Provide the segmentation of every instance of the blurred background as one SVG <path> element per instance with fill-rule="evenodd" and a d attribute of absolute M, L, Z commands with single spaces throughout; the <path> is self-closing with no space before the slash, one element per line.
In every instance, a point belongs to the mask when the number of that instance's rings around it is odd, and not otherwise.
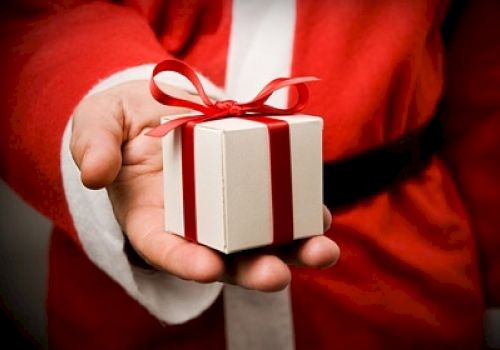
<path fill-rule="evenodd" d="M 0 179 L 0 338 L 1 344 L 16 344 L 10 348 L 38 348 L 47 349 L 47 344 L 45 306 L 49 239 L 51 226 L 49 221 L 32 209 L 15 194 L 4 182 Z"/>

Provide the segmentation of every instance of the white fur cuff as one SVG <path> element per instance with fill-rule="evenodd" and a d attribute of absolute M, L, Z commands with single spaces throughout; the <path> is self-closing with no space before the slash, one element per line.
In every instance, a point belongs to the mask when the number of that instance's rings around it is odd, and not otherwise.
<path fill-rule="evenodd" d="M 177 324 L 185 322 L 196 317 L 209 307 L 215 300 L 221 291 L 222 283 L 202 284 L 182 280 L 166 273 L 149 274 L 130 264 L 124 252 L 124 239 L 121 229 L 114 216 L 106 190 L 89 190 L 81 183 L 79 170 L 74 162 L 70 152 L 70 143 L 72 124 L 71 119 L 65 130 L 62 143 L 61 156 L 61 168 L 65 193 L 71 215 L 80 241 L 89 258 L 101 269 L 117 282 L 135 299 L 160 320 L 172 324 Z M 154 65 L 150 64 L 131 68 L 117 73 L 102 81 L 90 91 L 89 95 L 103 91 L 126 81 L 137 80 L 149 80 Z M 182 78 L 173 76 L 168 78 L 168 84 L 183 88 L 188 91 L 193 89 Z M 221 95 L 219 90 L 203 78 L 203 83 L 208 93 L 214 96 Z M 160 81 L 166 81 L 164 76 Z"/>

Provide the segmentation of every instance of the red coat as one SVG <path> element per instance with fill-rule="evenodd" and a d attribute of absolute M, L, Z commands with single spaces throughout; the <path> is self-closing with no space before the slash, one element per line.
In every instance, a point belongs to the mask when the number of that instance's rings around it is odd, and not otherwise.
<path fill-rule="evenodd" d="M 326 270 L 294 269 L 291 290 L 294 340 L 297 349 L 362 348 L 374 349 L 431 348 L 480 348 L 482 341 L 482 319 L 485 305 L 500 305 L 499 221 L 500 187 L 498 180 L 500 115 L 498 85 L 500 74 L 497 18 L 500 11 L 499 4 L 493 1 L 476 2 L 465 14 L 446 60 L 440 33 L 448 2 L 427 1 L 335 2 L 298 0 L 294 8 L 293 29 L 287 65 L 290 75 L 316 75 L 323 81 L 311 87 L 312 97 L 305 112 L 325 117 L 324 159 L 337 160 L 359 154 L 414 130 L 432 118 L 443 91 L 444 62 L 450 60 L 446 116 L 448 134 L 446 158 L 437 154 L 421 174 L 353 206 L 334 213 L 334 222 L 327 234 L 339 243 L 343 255 L 336 267 Z M 128 0 L 121 3 L 60 0 L 61 5 L 43 5 L 43 1 L 24 1 L 30 5 L 12 5 L 10 15 L 2 21 L 1 96 L 1 176 L 24 198 L 53 221 L 55 227 L 51 242 L 48 299 L 49 344 L 57 348 L 200 348 L 224 348 L 226 343 L 223 304 L 221 296 L 198 317 L 179 325 L 165 325 L 134 300 L 135 295 L 108 276 L 88 247 L 71 206 L 69 187 L 62 182 L 61 159 L 64 131 L 74 107 L 99 80 L 125 69 L 174 56 L 188 62 L 221 88 L 237 82 L 230 57 L 250 57 L 265 63 L 284 58 L 254 51 L 250 41 L 245 52 L 236 53 L 235 26 L 239 18 L 230 2 Z M 259 70 L 248 74 L 259 77 Z"/>

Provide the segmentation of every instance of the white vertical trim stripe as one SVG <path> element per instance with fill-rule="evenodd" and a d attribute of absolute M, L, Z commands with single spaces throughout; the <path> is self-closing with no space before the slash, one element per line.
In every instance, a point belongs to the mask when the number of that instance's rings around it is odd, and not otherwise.
<path fill-rule="evenodd" d="M 226 93 L 229 97 L 239 101 L 250 100 L 267 83 L 274 78 L 290 76 L 296 16 L 296 5 L 294 0 L 233 0 L 232 17 L 226 76 Z M 227 346 L 229 350 L 256 349 L 294 349 L 294 337 L 289 288 L 279 293 L 266 294 L 245 290 L 231 286 L 224 286 L 224 302 Z M 272 96 L 269 102 L 275 106 L 284 107 L 287 102 L 287 91 L 282 90 Z"/>
<path fill-rule="evenodd" d="M 226 93 L 229 97 L 239 101 L 244 101 L 252 99 L 262 87 L 271 80 L 278 77 L 285 77 L 290 76 L 296 15 L 296 6 L 294 0 L 233 0 L 232 22 L 228 55 L 226 78 Z M 284 89 L 277 92 L 269 99 L 270 103 L 280 107 L 285 107 L 287 100 L 287 93 Z"/>
<path fill-rule="evenodd" d="M 248 290 L 236 286 L 226 285 L 223 292 L 224 300 L 227 350 L 247 350 L 251 349 L 268 350 L 285 350 L 294 349 L 294 343 L 293 326 L 291 317 L 290 298 L 289 289 L 274 293 L 266 293 Z"/>

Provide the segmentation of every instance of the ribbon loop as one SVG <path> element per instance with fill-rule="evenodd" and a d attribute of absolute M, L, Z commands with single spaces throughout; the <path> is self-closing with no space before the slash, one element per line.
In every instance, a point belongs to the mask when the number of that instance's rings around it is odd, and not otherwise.
<path fill-rule="evenodd" d="M 205 121 L 229 117 L 243 117 L 248 116 L 255 117 L 261 115 L 290 115 L 301 111 L 305 106 L 307 102 L 309 93 L 305 83 L 320 80 L 314 77 L 277 78 L 268 83 L 256 96 L 253 100 L 245 103 L 239 103 L 233 100 L 225 100 L 212 102 L 206 93 L 198 77 L 192 68 L 181 61 L 169 59 L 161 62 L 155 66 L 150 83 L 150 89 L 153 97 L 159 102 L 166 105 L 188 108 L 200 112 L 201 115 L 194 115 L 171 120 L 151 130 L 147 135 L 151 136 L 160 137 L 164 136 L 172 130 L 192 120 L 201 120 Z M 189 80 L 193 85 L 203 103 L 199 103 L 173 96 L 163 91 L 157 84 L 154 77 L 163 72 L 175 72 L 180 74 Z M 287 108 L 280 108 L 265 104 L 266 102 L 274 92 L 285 87 L 292 87 L 296 89 L 297 94 L 297 98 L 294 104 Z"/>

